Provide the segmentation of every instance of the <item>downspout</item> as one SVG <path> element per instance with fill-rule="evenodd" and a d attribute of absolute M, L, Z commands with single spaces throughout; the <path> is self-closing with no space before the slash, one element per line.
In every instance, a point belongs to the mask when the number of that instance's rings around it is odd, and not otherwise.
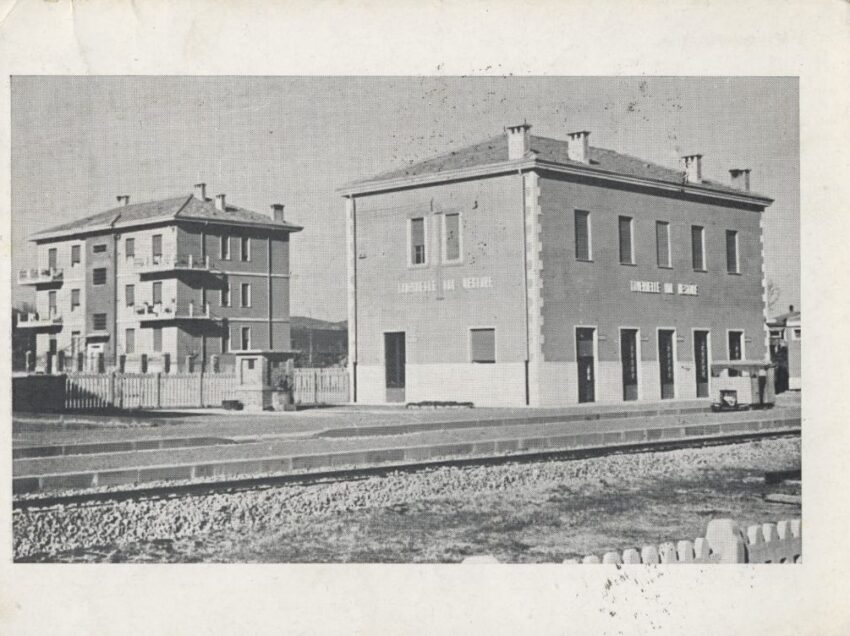
<path fill-rule="evenodd" d="M 527 230 L 527 206 L 525 193 L 526 187 L 526 178 L 520 169 L 518 173 L 521 183 L 521 195 L 522 199 L 521 204 L 523 236 L 523 268 L 524 292 L 526 333 L 525 344 L 524 377 L 525 387 L 525 403 L 527 407 L 530 403 L 529 367 L 530 347 L 530 329 L 528 295 L 528 253 Z"/>
<path fill-rule="evenodd" d="M 348 242 L 350 252 L 349 257 L 349 267 L 351 268 L 349 285 L 351 289 L 349 291 L 350 296 L 349 303 L 349 322 L 348 329 L 350 334 L 349 343 L 349 350 L 348 354 L 352 365 L 352 402 L 357 402 L 358 378 L 357 374 L 358 354 L 357 285 L 356 216 L 356 201 L 353 195 L 349 195 L 347 199 L 347 212 L 351 217 L 346 219 L 347 230 L 350 234 Z"/>
<path fill-rule="evenodd" d="M 273 314 L 272 305 L 272 243 L 271 232 L 267 237 L 267 293 L 268 315 L 268 344 L 269 350 L 274 350 L 273 339 L 273 325 L 272 318 Z"/>

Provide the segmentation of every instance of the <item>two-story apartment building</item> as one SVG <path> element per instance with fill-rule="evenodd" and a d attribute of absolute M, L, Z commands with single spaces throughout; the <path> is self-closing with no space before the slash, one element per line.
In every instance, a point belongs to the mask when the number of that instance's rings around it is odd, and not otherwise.
<path fill-rule="evenodd" d="M 709 396 L 711 360 L 765 358 L 766 344 L 761 216 L 772 200 L 749 191 L 749 169 L 734 169 L 729 186 L 702 178 L 702 156 L 684 156 L 679 171 L 590 145 L 588 131 L 573 132 L 564 140 L 532 136 L 526 123 L 479 144 L 349 185 L 339 191 L 347 200 L 349 364 L 355 401 L 369 403 L 433 400 L 470 400 L 480 405 L 561 405 L 574 403 L 697 398 Z"/>
<path fill-rule="evenodd" d="M 119 196 L 119 207 L 45 230 L 31 237 L 38 250 L 38 268 L 19 272 L 18 284 L 35 286 L 37 312 L 18 322 L 18 327 L 35 331 L 37 355 L 62 352 L 75 361 L 80 353 L 90 360 L 101 356 L 110 367 L 122 360 L 131 367 L 146 359 L 157 369 L 203 368 L 215 354 L 223 365 L 231 364 L 233 351 L 289 351 L 289 236 L 303 228 L 284 221 L 284 205 L 274 204 L 268 216 L 228 204 L 223 194 L 207 199 L 205 184 L 196 184 L 194 193 L 158 201 L 130 204 L 128 196 Z"/>

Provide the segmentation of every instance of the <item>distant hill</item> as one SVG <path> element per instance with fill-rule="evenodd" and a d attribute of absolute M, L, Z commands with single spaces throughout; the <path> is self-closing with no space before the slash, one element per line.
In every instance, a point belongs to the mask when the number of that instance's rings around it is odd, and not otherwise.
<path fill-rule="evenodd" d="M 332 330 L 347 331 L 347 320 L 336 322 L 332 322 L 314 318 L 301 316 L 290 316 L 290 325 L 291 329 L 313 329 Z"/>

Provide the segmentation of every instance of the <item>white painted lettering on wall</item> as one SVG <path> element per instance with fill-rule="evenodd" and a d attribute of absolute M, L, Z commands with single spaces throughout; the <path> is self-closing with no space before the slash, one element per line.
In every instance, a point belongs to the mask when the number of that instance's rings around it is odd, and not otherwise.
<path fill-rule="evenodd" d="M 674 294 L 689 296 L 698 296 L 698 285 L 694 284 L 672 283 L 663 283 L 656 281 L 636 281 L 632 280 L 630 283 L 630 291 L 639 293 Z"/>
<path fill-rule="evenodd" d="M 493 288 L 492 278 L 488 276 L 484 277 L 467 277 L 462 279 L 462 284 L 465 289 L 488 288 Z"/>
<path fill-rule="evenodd" d="M 455 291 L 457 282 L 453 279 L 443 279 L 440 284 L 435 280 L 404 282 L 399 282 L 397 288 L 398 294 L 415 294 L 432 292 L 437 291 L 439 285 L 443 291 Z M 465 289 L 476 289 L 493 288 L 493 282 L 492 277 L 487 276 L 485 277 L 466 277 L 461 279 L 461 286 Z"/>

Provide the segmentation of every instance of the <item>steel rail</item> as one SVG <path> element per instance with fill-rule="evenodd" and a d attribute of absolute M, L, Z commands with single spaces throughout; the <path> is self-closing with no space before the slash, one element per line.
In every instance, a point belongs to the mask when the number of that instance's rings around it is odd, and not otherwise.
<path fill-rule="evenodd" d="M 128 501 L 154 501 L 188 497 L 198 497 L 224 493 L 233 493 L 264 489 L 293 484 L 305 485 L 326 482 L 352 481 L 398 473 L 410 473 L 443 467 L 487 466 L 559 460 L 574 460 L 620 454 L 632 454 L 743 443 L 758 439 L 780 438 L 800 435 L 800 429 L 790 429 L 786 431 L 774 430 L 695 437 L 671 440 L 643 441 L 624 444 L 557 450 L 547 450 L 473 457 L 445 458 L 430 460 L 294 473 L 238 477 L 209 481 L 182 482 L 106 491 L 83 491 L 37 496 L 24 495 L 13 499 L 13 511 L 47 512 L 59 506 L 103 506 Z"/>

